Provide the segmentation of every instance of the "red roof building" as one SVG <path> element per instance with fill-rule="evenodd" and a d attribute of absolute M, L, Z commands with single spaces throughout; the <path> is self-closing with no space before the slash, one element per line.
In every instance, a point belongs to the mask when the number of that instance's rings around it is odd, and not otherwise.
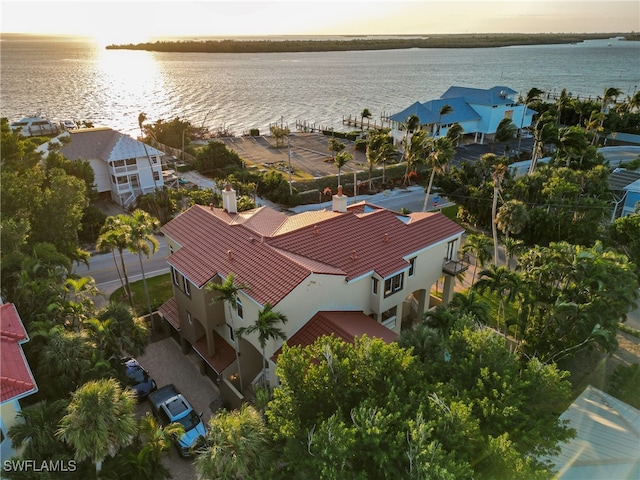
<path fill-rule="evenodd" d="M 174 286 L 174 298 L 160 309 L 168 323 L 187 346 L 195 346 L 204 360 L 215 357 L 221 339 L 241 351 L 242 376 L 251 378 L 261 372 L 261 349 L 256 335 L 240 339 L 234 334 L 238 328 L 251 326 L 267 303 L 290 320 L 281 327 L 288 338 L 311 331 L 310 321 L 327 324 L 338 336 L 341 329 L 349 327 L 346 339 L 369 332 L 372 321 L 396 337 L 406 319 L 420 317 L 429 305 L 431 288 L 445 273 L 445 291 L 452 291 L 454 277 L 444 266 L 456 260 L 464 229 L 440 213 L 416 213 L 404 215 L 363 202 L 347 206 L 347 197 L 340 192 L 334 196 L 334 209 L 286 215 L 266 206 L 237 214 L 234 191 L 229 188 L 223 192 L 223 209 L 195 205 L 162 227 L 167 243 Z M 235 305 L 224 304 L 206 286 L 211 283 L 221 283 L 232 273 L 237 285 L 243 285 Z M 282 343 L 271 340 L 265 349 L 269 359 Z M 238 369 L 235 360 L 228 368 Z M 315 317 L 319 312 L 325 312 L 321 318 Z M 227 374 L 216 370 L 218 376 Z"/>

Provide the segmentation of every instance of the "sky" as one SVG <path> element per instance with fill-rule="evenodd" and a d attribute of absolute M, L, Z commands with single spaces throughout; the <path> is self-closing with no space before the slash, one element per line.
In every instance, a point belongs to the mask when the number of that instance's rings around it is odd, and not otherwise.
<path fill-rule="evenodd" d="M 90 36 L 103 43 L 143 42 L 161 37 L 246 36 L 291 35 L 368 35 L 466 33 L 543 33 L 547 32 L 570 33 L 626 32 L 640 31 L 640 0 L 603 0 L 595 1 L 573 0 L 499 0 L 495 1 L 473 0 L 302 0 L 292 1 L 270 0 L 203 0 L 199 1 L 137 0 L 84 0 L 80 1 L 28 0 L 12 1 L 0 0 L 0 24 L 2 33 L 68 34 Z"/>

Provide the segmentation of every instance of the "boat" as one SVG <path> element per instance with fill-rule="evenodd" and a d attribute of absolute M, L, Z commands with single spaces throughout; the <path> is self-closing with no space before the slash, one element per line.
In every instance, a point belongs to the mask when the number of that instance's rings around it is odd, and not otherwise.
<path fill-rule="evenodd" d="M 20 134 L 25 137 L 38 136 L 47 136 L 56 135 L 65 130 L 58 125 L 40 114 L 40 111 L 35 114 L 21 119 L 10 124 L 10 128 L 11 130 Z"/>

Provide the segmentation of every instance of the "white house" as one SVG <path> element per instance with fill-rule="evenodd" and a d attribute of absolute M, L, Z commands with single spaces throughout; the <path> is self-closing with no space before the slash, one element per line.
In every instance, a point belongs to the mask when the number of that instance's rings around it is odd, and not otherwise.
<path fill-rule="evenodd" d="M 411 114 L 417 115 L 420 120 L 420 128 L 429 131 L 432 136 L 442 136 L 446 134 L 450 126 L 456 123 L 460 124 L 465 135 L 474 134 L 474 142 L 484 143 L 485 135 L 494 134 L 501 120 L 509 117 L 519 129 L 530 127 L 536 112 L 517 102 L 516 96 L 517 92 L 507 86 L 496 86 L 486 89 L 452 86 L 438 99 L 429 101 L 425 103 L 416 102 L 405 109 L 389 117 L 392 128 L 391 133 L 396 143 L 400 143 L 404 136 L 403 125 Z M 440 112 L 446 104 L 453 108 L 451 112 L 441 116 Z"/>
<path fill-rule="evenodd" d="M 342 338 L 365 334 L 387 340 L 396 336 L 409 319 L 420 317 L 430 305 L 430 290 L 445 275 L 444 300 L 452 295 L 455 276 L 464 267 L 456 259 L 464 229 L 440 213 L 423 212 L 404 215 L 363 202 L 347 206 L 347 197 L 340 191 L 334 196 L 332 210 L 310 211 L 289 216 L 268 207 L 237 213 L 235 191 L 228 189 L 223 192 L 223 209 L 194 206 L 162 227 L 170 254 L 167 259 L 173 275 L 174 297 L 159 309 L 161 314 L 185 353 L 193 348 L 202 358 L 204 371 L 220 382 L 223 395 L 232 403 L 242 401 L 242 388 L 230 382 L 238 373 L 234 349 L 238 348 L 244 388 L 261 375 L 262 365 L 261 349 L 256 334 L 238 339 L 235 330 L 252 325 L 267 303 L 290 320 L 282 328 L 288 338 L 316 338 L 327 328 L 338 333 L 337 329 L 326 325 L 343 325 Z M 207 283 L 222 283 L 231 273 L 235 275 L 236 283 L 249 285 L 239 293 L 237 304 L 231 307 L 216 300 L 216 295 L 206 289 Z M 265 357 L 270 360 L 283 342 L 270 340 L 266 346 Z M 269 381 L 274 385 L 278 381 L 270 367 Z"/>
<path fill-rule="evenodd" d="M 37 149 L 45 156 L 54 141 L 61 146 L 59 152 L 71 161 L 84 160 L 89 161 L 95 173 L 95 182 L 98 193 L 110 192 L 112 200 L 124 207 L 131 205 L 139 195 L 153 192 L 164 185 L 161 161 L 164 152 L 107 127 L 70 130 L 60 135 Z"/>
<path fill-rule="evenodd" d="M 14 304 L 6 303 L 0 305 L 0 373 L 1 377 L 0 388 L 0 458 L 7 460 L 18 453 L 7 435 L 8 429 L 18 421 L 18 415 L 21 411 L 20 400 L 37 392 L 38 388 L 22 348 L 22 344 L 27 342 L 29 338 Z"/>

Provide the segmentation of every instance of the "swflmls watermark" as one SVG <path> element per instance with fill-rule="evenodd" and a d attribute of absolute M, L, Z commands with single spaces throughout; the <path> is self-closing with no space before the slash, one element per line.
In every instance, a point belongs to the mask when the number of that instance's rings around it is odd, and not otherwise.
<path fill-rule="evenodd" d="M 49 460 L 39 461 L 31 459 L 18 459 L 16 460 L 5 460 L 2 465 L 4 471 L 9 472 L 58 472 L 62 473 L 67 472 L 75 472 L 77 468 L 76 460 Z"/>

